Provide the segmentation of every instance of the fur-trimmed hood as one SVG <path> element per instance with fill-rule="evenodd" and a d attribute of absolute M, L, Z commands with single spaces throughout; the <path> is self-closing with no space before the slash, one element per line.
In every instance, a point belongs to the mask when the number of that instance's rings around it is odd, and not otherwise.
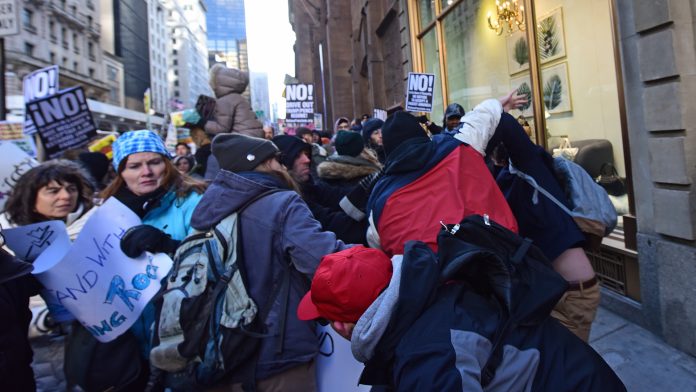
<path fill-rule="evenodd" d="M 237 69 L 228 68 L 221 64 L 214 64 L 209 71 L 209 83 L 217 98 L 233 93 L 242 94 L 245 90 L 249 82 L 249 78 L 247 73 Z"/>
<path fill-rule="evenodd" d="M 364 149 L 358 157 L 354 157 L 342 155 L 332 155 L 324 162 L 318 165 L 317 170 L 317 174 L 321 179 L 334 180 L 353 180 L 361 178 L 381 170 L 382 166 L 379 161 L 375 153 L 369 149 Z"/>

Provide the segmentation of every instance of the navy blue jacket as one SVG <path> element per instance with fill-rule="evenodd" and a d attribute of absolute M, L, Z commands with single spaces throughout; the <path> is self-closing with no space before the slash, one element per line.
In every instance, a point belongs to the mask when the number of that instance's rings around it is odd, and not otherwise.
<path fill-rule="evenodd" d="M 502 305 L 494 296 L 480 294 L 481 290 L 473 287 L 470 280 L 447 280 L 442 284 L 443 273 L 449 265 L 470 256 L 473 262 L 489 263 L 485 255 L 471 256 L 469 247 L 459 247 L 458 241 L 444 241 L 439 242 L 440 258 L 422 242 L 408 242 L 401 264 L 394 258 L 394 275 L 388 287 L 358 321 L 353 332 L 352 351 L 357 358 L 367 364 L 360 383 L 375 385 L 389 385 L 398 391 L 482 391 L 481 371 L 492 351 L 492 342 L 501 323 Z M 613 371 L 594 350 L 549 316 L 548 312 L 564 290 L 564 281 L 558 276 L 559 290 L 549 290 L 544 286 L 502 286 L 512 298 L 519 297 L 515 326 L 505 335 L 501 361 L 486 391 L 625 391 L 625 387 Z M 481 274 L 480 280 L 489 278 Z M 519 292 L 514 287 L 523 287 Z"/>

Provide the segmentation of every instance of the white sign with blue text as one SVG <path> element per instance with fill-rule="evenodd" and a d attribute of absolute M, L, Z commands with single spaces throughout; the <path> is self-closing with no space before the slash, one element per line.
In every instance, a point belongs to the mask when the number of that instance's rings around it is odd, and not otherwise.
<path fill-rule="evenodd" d="M 435 84 L 435 75 L 426 73 L 416 73 L 410 72 L 408 76 L 406 98 L 406 111 L 417 112 L 432 112 L 433 102 L 433 96 Z"/>
<path fill-rule="evenodd" d="M 120 240 L 128 228 L 141 224 L 140 219 L 131 210 L 114 198 L 109 198 L 89 219 L 75 242 L 67 249 L 57 249 L 52 245 L 36 259 L 34 273 L 47 290 L 52 301 L 66 308 L 101 342 L 109 342 L 128 330 L 138 318 L 147 304 L 160 289 L 160 282 L 172 267 L 172 260 L 165 254 L 153 254 L 146 253 L 138 258 L 132 259 L 123 254 L 120 248 Z"/>

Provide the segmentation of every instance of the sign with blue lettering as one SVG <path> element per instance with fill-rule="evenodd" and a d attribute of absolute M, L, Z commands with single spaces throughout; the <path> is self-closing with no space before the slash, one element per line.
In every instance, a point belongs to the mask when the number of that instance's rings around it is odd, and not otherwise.
<path fill-rule="evenodd" d="M 372 387 L 365 385 L 358 385 L 361 374 L 365 366 L 356 360 L 351 351 L 351 343 L 347 340 L 339 335 L 329 326 L 317 326 L 317 332 L 319 339 L 319 351 L 316 357 L 316 377 L 317 391 L 322 392 L 351 392 L 370 391 Z"/>
<path fill-rule="evenodd" d="M 141 223 L 140 219 L 128 208 L 114 198 L 109 198 L 88 220 L 77 239 L 71 246 L 50 246 L 36 259 L 33 272 L 46 289 L 49 301 L 64 307 L 101 342 L 109 342 L 128 330 L 160 288 L 160 282 L 172 267 L 172 260 L 165 254 L 145 254 L 136 259 L 132 259 L 123 254 L 119 246 L 120 240 L 127 229 Z"/>
<path fill-rule="evenodd" d="M 435 87 L 435 75 L 426 73 L 416 73 L 410 72 L 408 75 L 407 85 L 406 110 L 414 112 L 432 112 L 434 87 Z"/>
<path fill-rule="evenodd" d="M 82 87 L 76 87 L 64 90 L 53 95 L 26 103 L 26 109 L 38 131 L 48 159 L 59 158 L 64 150 L 86 146 L 96 134 L 96 127 L 87 103 Z"/>

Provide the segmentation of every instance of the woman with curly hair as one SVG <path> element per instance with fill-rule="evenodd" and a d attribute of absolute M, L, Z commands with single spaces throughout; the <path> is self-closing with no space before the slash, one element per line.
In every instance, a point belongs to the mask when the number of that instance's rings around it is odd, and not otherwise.
<path fill-rule="evenodd" d="M 94 190 L 89 179 L 89 176 L 79 164 L 65 160 L 55 160 L 45 162 L 23 174 L 19 179 L 5 205 L 5 212 L 4 217 L 9 224 L 2 227 L 21 226 L 51 220 L 60 220 L 64 221 L 71 239 L 75 239 L 93 211 L 93 202 L 92 197 Z"/>

